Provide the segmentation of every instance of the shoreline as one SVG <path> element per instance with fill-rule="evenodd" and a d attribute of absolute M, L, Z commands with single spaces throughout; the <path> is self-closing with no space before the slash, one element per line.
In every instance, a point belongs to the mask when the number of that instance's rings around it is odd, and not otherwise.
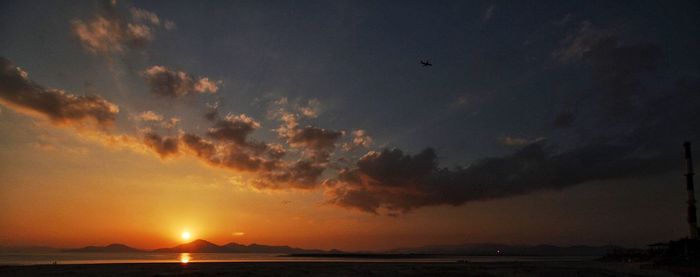
<path fill-rule="evenodd" d="M 415 276 L 419 275 L 438 276 L 601 276 L 676 276 L 669 272 L 653 269 L 644 269 L 638 264 L 606 263 L 591 261 L 565 262 L 479 262 L 468 263 L 423 261 L 425 262 L 399 262 L 395 261 L 377 262 L 340 261 L 314 262 L 276 261 L 278 262 L 203 262 L 181 263 L 132 263 L 110 264 L 65 264 L 0 266 L 0 276 L 53 276 L 57 275 L 70 276 L 154 276 L 158 275 L 179 276 L 218 276 L 222 275 L 269 276 L 363 276 L 371 275 L 382 276 Z"/>

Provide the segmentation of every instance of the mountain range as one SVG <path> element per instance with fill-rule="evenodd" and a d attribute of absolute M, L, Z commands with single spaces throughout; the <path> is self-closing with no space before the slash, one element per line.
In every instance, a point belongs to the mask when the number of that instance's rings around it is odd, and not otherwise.
<path fill-rule="evenodd" d="M 80 248 L 63 250 L 66 252 L 91 252 L 93 253 L 118 252 L 122 253 L 127 252 L 146 252 L 169 253 L 269 253 L 292 254 L 319 253 L 328 253 L 329 251 L 314 249 L 304 249 L 287 246 L 274 246 L 255 244 L 245 245 L 232 242 L 224 245 L 218 245 L 202 239 L 198 239 L 191 242 L 179 245 L 169 248 L 161 248 L 153 250 L 144 250 L 130 247 L 123 244 L 112 244 L 105 246 L 91 246 Z"/>
<path fill-rule="evenodd" d="M 245 245 L 232 242 L 224 245 L 218 245 L 201 239 L 168 248 L 161 248 L 153 250 L 138 249 L 122 244 L 112 244 L 104 246 L 90 246 L 72 249 L 62 249 L 46 247 L 0 247 L 0 253 L 43 252 L 61 252 L 106 253 L 151 252 L 160 253 L 260 253 L 291 254 L 387 254 L 448 255 L 455 255 L 488 256 L 495 255 L 518 256 L 603 256 L 612 249 L 621 247 L 613 246 L 588 246 L 584 245 L 568 246 L 540 245 L 511 245 L 492 243 L 483 243 L 448 245 L 438 245 L 409 248 L 399 248 L 386 251 L 371 251 L 345 252 L 333 249 L 328 251 L 316 249 L 305 249 L 286 246 L 275 246 L 256 244 Z"/>

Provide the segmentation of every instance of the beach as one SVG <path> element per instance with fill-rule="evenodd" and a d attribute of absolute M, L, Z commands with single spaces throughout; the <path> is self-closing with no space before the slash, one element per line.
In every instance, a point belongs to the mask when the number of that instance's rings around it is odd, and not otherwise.
<path fill-rule="evenodd" d="M 236 262 L 166 263 L 92 264 L 72 264 L 9 266 L 0 266 L 0 276 L 679 276 L 664 271 L 641 269 L 639 264 L 584 262 L 502 262 L 480 263 L 418 262 Z"/>

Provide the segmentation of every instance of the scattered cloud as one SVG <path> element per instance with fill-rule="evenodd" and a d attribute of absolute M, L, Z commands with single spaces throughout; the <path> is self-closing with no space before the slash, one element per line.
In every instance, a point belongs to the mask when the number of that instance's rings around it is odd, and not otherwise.
<path fill-rule="evenodd" d="M 46 117 L 55 124 L 64 124 L 81 125 L 92 122 L 102 127 L 112 126 L 119 111 L 118 106 L 98 96 L 81 96 L 67 93 L 59 89 L 46 88 L 31 81 L 28 77 L 28 73 L 24 71 L 5 58 L 0 57 L 0 103 L 17 111 Z"/>
<path fill-rule="evenodd" d="M 152 149 L 157 153 L 163 158 L 177 154 L 178 152 L 179 139 L 176 137 L 163 137 L 155 133 L 151 132 L 147 132 L 144 136 L 144 144 Z"/>
<path fill-rule="evenodd" d="M 299 112 L 304 116 L 310 118 L 317 118 L 320 112 L 320 101 L 316 99 L 309 99 L 306 105 L 298 107 Z"/>
<path fill-rule="evenodd" d="M 499 139 L 500 142 L 505 145 L 510 146 L 522 146 L 542 141 L 545 139 L 542 137 L 537 138 L 533 139 L 528 139 L 519 137 L 509 136 L 504 136 Z"/>
<path fill-rule="evenodd" d="M 219 90 L 220 81 L 212 81 L 207 77 L 201 77 L 194 81 L 190 75 L 182 71 L 171 70 L 163 66 L 155 65 L 143 71 L 142 76 L 150 87 L 150 91 L 156 95 L 175 98 L 185 96 L 194 93 L 215 93 Z"/>
<path fill-rule="evenodd" d="M 149 11 L 133 7 L 129 8 L 130 14 L 122 14 L 121 10 L 117 8 L 116 3 L 109 3 L 102 6 L 102 8 L 94 18 L 86 21 L 78 19 L 73 19 L 71 28 L 73 33 L 78 39 L 86 50 L 94 54 L 101 54 L 106 55 L 116 53 L 122 53 L 128 49 L 135 49 L 142 48 L 149 44 L 154 38 L 155 29 L 161 25 L 161 19 L 155 14 Z M 174 28 L 172 21 L 166 21 L 165 29 L 170 30 Z"/>
<path fill-rule="evenodd" d="M 247 144 L 248 137 L 252 132 L 260 127 L 260 124 L 250 117 L 244 114 L 238 115 L 229 115 L 222 119 L 217 121 L 214 126 L 207 131 L 207 136 L 215 140 L 231 142 L 242 146 Z"/>
<path fill-rule="evenodd" d="M 142 121 L 157 121 L 159 122 L 163 120 L 163 116 L 152 111 L 145 111 L 143 112 L 138 114 L 133 117 L 136 119 Z"/>
<path fill-rule="evenodd" d="M 194 91 L 201 93 L 209 92 L 210 93 L 216 93 L 219 89 L 218 85 L 221 84 L 221 81 L 213 81 L 208 79 L 210 78 L 206 77 L 201 77 L 194 85 Z"/>
<path fill-rule="evenodd" d="M 176 23 L 170 20 L 165 20 L 164 27 L 167 30 L 173 30 L 177 28 Z"/>
<path fill-rule="evenodd" d="M 344 143 L 343 146 L 343 150 L 348 151 L 352 150 L 358 147 L 363 147 L 361 148 L 369 149 L 373 143 L 373 138 L 368 135 L 366 131 L 361 129 L 358 129 L 352 132 L 352 141 L 349 143 Z"/>
<path fill-rule="evenodd" d="M 146 22 L 156 26 L 160 25 L 161 21 L 159 17 L 154 13 L 146 10 L 137 8 L 132 6 L 129 10 L 134 21 L 137 22 Z"/>

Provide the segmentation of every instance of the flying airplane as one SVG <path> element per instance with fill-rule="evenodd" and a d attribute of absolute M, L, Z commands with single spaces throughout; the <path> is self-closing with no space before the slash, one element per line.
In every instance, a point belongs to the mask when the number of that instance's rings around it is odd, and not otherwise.
<path fill-rule="evenodd" d="M 421 59 L 420 63 L 421 63 L 423 67 L 431 66 L 433 65 L 429 62 L 431 61 L 422 61 Z"/>

